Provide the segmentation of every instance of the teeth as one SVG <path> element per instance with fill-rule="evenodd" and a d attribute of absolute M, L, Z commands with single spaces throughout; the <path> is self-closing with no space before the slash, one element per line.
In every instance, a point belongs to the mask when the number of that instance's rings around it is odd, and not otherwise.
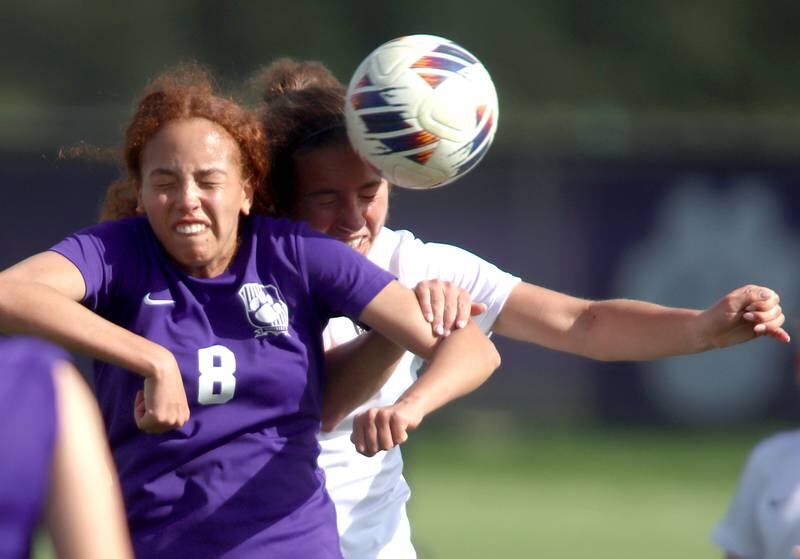
<path fill-rule="evenodd" d="M 192 224 L 180 224 L 176 226 L 175 230 L 180 234 L 185 234 L 187 235 L 199 233 L 206 229 L 206 225 L 199 223 L 194 223 Z"/>
<path fill-rule="evenodd" d="M 363 242 L 364 238 L 362 237 L 360 238 L 355 239 L 348 241 L 347 242 L 347 243 L 351 248 L 356 249 L 360 247 Z"/>

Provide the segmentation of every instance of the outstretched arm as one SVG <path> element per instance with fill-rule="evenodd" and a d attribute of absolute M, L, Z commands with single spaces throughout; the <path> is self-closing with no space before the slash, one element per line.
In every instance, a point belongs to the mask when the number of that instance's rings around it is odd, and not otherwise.
<path fill-rule="evenodd" d="M 600 301 L 590 301 L 566 295 L 527 283 L 519 283 L 511 293 L 493 328 L 496 333 L 523 341 L 600 360 L 647 360 L 676 355 L 693 353 L 734 345 L 762 336 L 768 336 L 785 343 L 790 340 L 782 326 L 785 320 L 777 294 L 768 288 L 750 285 L 733 290 L 708 309 L 702 310 L 667 307 L 637 300 L 619 299 Z"/>
<path fill-rule="evenodd" d="M 110 322 L 78 303 L 84 297 L 85 285 L 82 274 L 69 260 L 54 252 L 44 252 L 31 257 L 0 273 L 0 332 L 26 334 L 45 338 L 85 355 L 117 365 L 145 377 L 143 398 L 146 403 L 136 415 L 137 423 L 146 432 L 158 433 L 183 425 L 189 418 L 188 404 L 176 360 L 172 353 L 163 347 Z"/>
<path fill-rule="evenodd" d="M 381 291 L 365 308 L 360 319 L 390 339 L 429 361 L 425 374 L 401 396 L 397 403 L 391 406 L 371 409 L 356 418 L 352 437 L 358 451 L 368 456 L 406 441 L 408 430 L 416 428 L 425 416 L 447 403 L 470 392 L 482 384 L 500 364 L 500 357 L 491 341 L 472 322 L 445 338 L 434 338 L 430 326 L 424 319 L 418 303 L 413 293 L 394 281 Z"/>
<path fill-rule="evenodd" d="M 119 486 L 112 459 L 105 440 L 105 434 L 95 400 L 77 370 L 69 363 L 60 363 L 53 374 L 55 388 L 58 425 L 53 460 L 51 484 L 45 515 L 47 525 L 59 557 L 66 559 L 128 559 L 133 557 Z"/>

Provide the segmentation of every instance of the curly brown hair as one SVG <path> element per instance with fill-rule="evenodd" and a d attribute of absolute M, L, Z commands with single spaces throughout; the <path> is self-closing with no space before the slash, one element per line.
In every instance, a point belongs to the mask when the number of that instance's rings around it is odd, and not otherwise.
<path fill-rule="evenodd" d="M 289 58 L 281 58 L 262 70 L 255 80 L 265 104 L 261 114 L 262 123 L 269 131 L 269 155 L 272 165 L 268 181 L 265 185 L 265 190 L 269 191 L 277 212 L 286 215 L 290 214 L 294 199 L 293 189 L 295 174 L 296 157 L 307 150 L 342 142 L 347 143 L 344 110 L 346 88 L 323 63 L 315 61 L 299 61 Z"/>
<path fill-rule="evenodd" d="M 229 98 L 216 94 L 210 74 L 196 63 L 181 66 L 156 78 L 146 89 L 126 130 L 123 152 L 126 174 L 109 186 L 101 211 L 101 220 L 129 217 L 136 214 L 137 192 L 141 184 L 141 156 L 145 146 L 165 124 L 172 121 L 193 118 L 201 118 L 211 121 L 223 128 L 239 146 L 243 175 L 254 187 L 253 213 L 270 214 L 272 203 L 267 190 L 262 187 L 269 169 L 267 139 L 264 127 L 255 114 Z"/>

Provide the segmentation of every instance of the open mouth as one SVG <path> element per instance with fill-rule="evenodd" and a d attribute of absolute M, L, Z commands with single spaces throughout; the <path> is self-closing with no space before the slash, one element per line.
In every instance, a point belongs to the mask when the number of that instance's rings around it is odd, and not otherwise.
<path fill-rule="evenodd" d="M 201 233 L 209 227 L 207 225 L 200 223 L 180 223 L 174 227 L 175 232 L 179 234 L 188 236 L 195 235 Z"/>

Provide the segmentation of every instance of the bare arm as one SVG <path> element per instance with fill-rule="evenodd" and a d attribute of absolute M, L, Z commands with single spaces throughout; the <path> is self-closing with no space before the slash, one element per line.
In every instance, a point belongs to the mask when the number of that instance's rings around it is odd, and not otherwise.
<path fill-rule="evenodd" d="M 367 400 L 383 386 L 391 375 L 405 350 L 376 332 L 367 332 L 349 342 L 332 348 L 326 351 L 326 381 L 322 409 L 322 431 L 330 432 L 353 410 Z"/>
<path fill-rule="evenodd" d="M 390 339 L 429 361 L 425 375 L 409 388 L 393 406 L 372 409 L 357 417 L 354 426 L 353 439 L 359 452 L 370 455 L 401 443 L 407 438 L 407 430 L 415 428 L 426 415 L 453 400 L 470 392 L 482 384 L 500 364 L 500 357 L 491 341 L 472 322 L 445 338 L 435 338 L 428 323 L 424 319 L 415 295 L 396 282 L 392 282 L 373 299 L 359 318 Z"/>
<path fill-rule="evenodd" d="M 60 363 L 54 372 L 58 421 L 56 445 L 54 451 L 51 484 L 45 516 L 58 556 L 64 559 L 127 559 L 133 557 L 118 482 L 95 401 L 88 388 L 72 364 Z"/>
<path fill-rule="evenodd" d="M 139 374 L 145 377 L 144 399 L 148 403 L 146 411 L 136 417 L 141 429 L 151 432 L 160 432 L 183 425 L 188 418 L 188 405 L 175 358 L 168 350 L 101 317 L 79 303 L 85 292 L 84 280 L 80 272 L 69 260 L 54 252 L 45 252 L 33 256 L 0 273 L 0 332 L 26 334 L 45 338 L 78 352 L 116 365 Z"/>
<path fill-rule="evenodd" d="M 785 320 L 777 294 L 766 288 L 748 285 L 730 292 L 706 311 L 666 307 L 642 301 L 623 299 L 592 301 L 573 297 L 527 283 L 521 283 L 514 288 L 493 328 L 498 334 L 551 348 L 601 360 L 645 360 L 690 353 L 737 344 L 765 334 L 782 342 L 788 342 L 788 335 L 781 326 Z"/>
<path fill-rule="evenodd" d="M 376 393 L 390 378 L 405 350 L 373 331 L 363 334 L 356 339 L 326 351 L 326 385 L 324 394 L 322 416 L 322 430 L 328 432 L 334 429 L 349 413 Z M 472 302 L 469 292 L 450 282 L 434 279 L 420 281 L 414 290 L 422 315 L 430 325 L 434 336 L 449 336 L 453 329 L 465 328 L 471 316 L 485 312 L 487 306 Z"/>

